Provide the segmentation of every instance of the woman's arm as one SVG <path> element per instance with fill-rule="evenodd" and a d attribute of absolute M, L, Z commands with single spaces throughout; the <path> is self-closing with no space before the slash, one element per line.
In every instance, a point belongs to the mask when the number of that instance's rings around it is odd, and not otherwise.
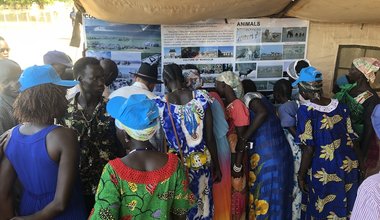
<path fill-rule="evenodd" d="M 370 144 L 371 139 L 373 134 L 374 134 L 374 130 L 372 124 L 370 115 L 371 117 L 373 110 L 376 105 L 374 102 L 374 101 L 371 100 L 370 104 L 366 107 L 364 114 L 367 117 L 364 117 L 364 123 L 363 138 L 360 144 L 360 146 L 362 154 L 364 161 L 367 159 L 367 155 Z"/>
<path fill-rule="evenodd" d="M 248 140 L 257 130 L 260 126 L 264 123 L 268 116 L 268 112 L 265 106 L 260 99 L 253 98 L 255 99 L 252 99 L 249 105 L 249 108 L 254 112 L 255 116 L 253 120 L 247 130 L 243 136 L 243 139 Z"/>
<path fill-rule="evenodd" d="M 213 120 L 212 116 L 211 107 L 206 108 L 205 118 L 206 138 L 206 140 L 207 146 L 210 152 L 213 165 L 214 172 L 215 182 L 220 182 L 222 178 L 222 174 L 220 168 L 217 150 L 217 147 L 213 131 Z"/>
<path fill-rule="evenodd" d="M 59 166 L 57 184 L 55 195 L 54 199 L 44 208 L 40 211 L 32 215 L 28 216 L 22 217 L 22 219 L 38 220 L 46 220 L 53 219 L 64 212 L 68 206 L 71 197 L 71 193 L 75 183 L 77 175 L 78 164 L 79 158 L 79 147 L 76 136 L 73 130 L 66 128 L 61 127 L 54 130 L 48 134 L 46 144 L 48 149 L 49 155 L 54 159 L 55 155 L 59 156 L 58 157 L 58 162 Z M 49 148 L 49 146 L 55 146 L 55 148 Z"/>
<path fill-rule="evenodd" d="M 12 191 L 17 176 L 10 162 L 4 154 L 0 159 L 0 178 L 1 182 L 0 183 L 0 211 L 1 215 L 0 216 L 0 220 L 7 220 L 11 219 L 14 215 L 13 198 L 13 189 Z"/>
<path fill-rule="evenodd" d="M 304 145 L 301 145 L 302 154 L 300 168 L 298 172 L 298 176 L 297 177 L 299 186 L 302 192 L 306 193 L 308 191 L 305 180 L 307 175 L 307 173 L 311 165 L 312 158 L 314 153 L 314 151 L 313 147 Z"/>
<path fill-rule="evenodd" d="M 294 138 L 296 135 L 296 127 L 294 126 L 290 127 L 287 127 L 288 130 L 292 135 Z"/>

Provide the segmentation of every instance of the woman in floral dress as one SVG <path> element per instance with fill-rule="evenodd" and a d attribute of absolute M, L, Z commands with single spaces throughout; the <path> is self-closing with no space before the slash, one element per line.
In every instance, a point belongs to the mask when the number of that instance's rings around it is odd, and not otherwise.
<path fill-rule="evenodd" d="M 157 152 L 149 141 L 158 129 L 159 117 L 158 109 L 154 101 L 150 100 L 146 96 L 142 95 L 132 95 L 128 99 L 121 97 L 115 97 L 110 100 L 107 105 L 107 110 L 111 116 L 115 118 L 118 129 L 118 137 L 120 141 L 126 148 L 130 150 L 127 156 L 113 160 L 106 164 L 100 180 L 95 199 L 96 200 L 94 208 L 89 219 L 102 219 L 106 220 L 115 219 L 127 220 L 136 219 L 146 220 L 153 219 L 186 219 L 186 213 L 195 201 L 194 197 L 188 188 L 185 174 L 180 161 L 176 155 Z"/>
<path fill-rule="evenodd" d="M 298 85 L 301 95 L 307 101 L 302 103 L 297 114 L 297 133 L 295 141 L 300 144 L 302 151 L 301 165 L 298 174 L 298 180 L 300 187 L 303 192 L 302 210 L 301 219 L 347 219 L 350 217 L 356 196 L 359 183 L 359 164 L 354 149 L 354 141 L 357 137 L 351 126 L 351 121 L 349 116 L 350 112 L 346 106 L 335 99 L 326 98 L 321 96 L 322 90 L 322 74 L 313 67 L 307 67 L 302 70 L 299 78 L 292 86 Z"/>
<path fill-rule="evenodd" d="M 190 210 L 186 216 L 190 219 L 195 219 L 204 220 L 213 219 L 214 208 L 212 186 L 214 182 L 220 182 L 222 176 L 219 165 L 217 149 L 213 132 L 213 121 L 210 105 L 211 100 L 206 91 L 200 90 L 192 91 L 185 86 L 185 79 L 179 66 L 175 64 L 164 65 L 164 70 L 163 77 L 165 85 L 168 88 L 169 92 L 166 96 L 156 99 L 157 105 L 160 112 L 161 123 L 166 137 L 170 152 L 176 153 L 181 159 L 186 168 L 187 173 L 189 180 L 189 187 L 196 199 L 197 205 Z"/>

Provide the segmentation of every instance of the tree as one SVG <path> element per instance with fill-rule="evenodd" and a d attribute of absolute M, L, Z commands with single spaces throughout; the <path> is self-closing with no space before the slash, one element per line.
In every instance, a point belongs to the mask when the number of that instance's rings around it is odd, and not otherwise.
<path fill-rule="evenodd" d="M 41 9 L 44 8 L 45 5 L 47 5 L 51 4 L 55 2 L 55 0 L 0 0 L 0 6 L 4 7 L 13 8 L 26 8 L 30 7 L 33 3 L 37 3 Z M 68 2 L 73 0 L 57 0 L 63 2 Z"/>

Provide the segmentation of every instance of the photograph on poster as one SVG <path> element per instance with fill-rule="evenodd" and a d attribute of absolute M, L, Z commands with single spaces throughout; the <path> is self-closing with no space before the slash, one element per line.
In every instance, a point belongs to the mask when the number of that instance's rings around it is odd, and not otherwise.
<path fill-rule="evenodd" d="M 123 51 L 135 51 L 151 53 L 161 53 L 161 31 L 159 25 L 136 25 L 109 23 L 105 22 L 99 23 L 90 22 L 97 19 L 86 19 L 84 28 L 86 33 L 87 47 L 90 50 L 100 50 Z"/>
<path fill-rule="evenodd" d="M 260 64 L 257 68 L 257 78 L 281 78 L 283 75 L 283 65 L 265 65 Z"/>
<path fill-rule="evenodd" d="M 133 75 L 135 72 L 136 74 L 139 68 L 139 66 L 132 67 L 124 66 L 119 66 L 119 76 L 121 73 L 121 77 L 126 78 L 132 80 L 134 76 Z"/>
<path fill-rule="evenodd" d="M 232 46 L 219 46 L 218 49 L 218 57 L 221 58 L 230 58 L 228 57 L 232 58 L 234 55 L 233 50 L 234 52 L 234 47 Z"/>
<path fill-rule="evenodd" d="M 303 44 L 298 44 L 296 45 L 284 45 L 283 58 L 284 59 L 300 59 L 304 58 L 305 54 L 305 45 Z"/>
<path fill-rule="evenodd" d="M 200 49 L 199 54 L 197 58 L 217 58 L 218 56 L 218 47 L 200 47 Z"/>
<path fill-rule="evenodd" d="M 205 88 L 215 87 L 215 82 L 216 76 L 202 76 L 203 86 Z"/>
<path fill-rule="evenodd" d="M 236 42 L 239 43 L 260 43 L 261 41 L 261 28 L 237 28 L 236 35 Z"/>
<path fill-rule="evenodd" d="M 267 90 L 267 85 L 268 87 L 267 83 L 268 85 L 267 81 L 254 81 L 255 84 L 258 91 L 263 91 Z"/>
<path fill-rule="evenodd" d="M 181 58 L 181 48 L 179 47 L 166 47 L 168 48 L 164 48 L 164 58 L 169 59 L 176 59 Z"/>
<path fill-rule="evenodd" d="M 116 51 L 112 51 L 111 54 L 111 59 L 119 66 L 139 66 L 141 63 L 141 53 L 139 52 L 132 52 Z"/>
<path fill-rule="evenodd" d="M 272 91 L 275 83 L 277 81 L 254 81 L 257 89 L 259 91 Z"/>
<path fill-rule="evenodd" d="M 282 31 L 282 41 L 285 42 L 302 42 L 306 41 L 307 29 L 306 27 L 284 27 Z"/>
<path fill-rule="evenodd" d="M 237 46 L 236 49 L 236 60 L 239 61 L 247 61 L 256 60 L 260 60 L 260 46 Z"/>
<path fill-rule="evenodd" d="M 200 47 L 182 47 L 181 50 L 181 58 L 195 58 L 199 56 L 200 51 Z"/>
<path fill-rule="evenodd" d="M 261 53 L 261 60 L 281 60 L 283 56 L 283 45 L 262 45 L 260 49 Z"/>
<path fill-rule="evenodd" d="M 94 57 L 98 59 L 111 59 L 111 51 L 99 51 L 87 50 L 86 53 L 86 57 Z"/>
<path fill-rule="evenodd" d="M 233 70 L 233 66 L 232 64 L 228 64 L 224 63 L 226 64 L 194 64 L 196 65 L 200 72 L 200 74 L 219 74 L 225 71 L 231 71 Z M 181 67 L 182 69 L 184 65 L 180 65 Z"/>
<path fill-rule="evenodd" d="M 235 70 L 235 72 L 238 72 L 239 76 L 239 77 L 243 78 L 252 77 L 256 76 L 256 68 L 257 64 L 255 63 L 236 63 Z"/>
<path fill-rule="evenodd" d="M 262 37 L 261 42 L 281 42 L 281 40 L 282 28 L 262 28 Z"/>
<path fill-rule="evenodd" d="M 141 62 L 144 63 L 148 63 L 152 65 L 153 64 L 158 64 L 159 67 L 161 64 L 161 54 L 159 53 L 160 54 L 152 53 L 142 53 L 141 56 Z"/>

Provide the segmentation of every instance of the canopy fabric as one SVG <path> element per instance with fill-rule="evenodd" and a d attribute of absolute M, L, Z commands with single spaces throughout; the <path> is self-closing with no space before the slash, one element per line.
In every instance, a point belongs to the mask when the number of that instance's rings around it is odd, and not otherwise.
<path fill-rule="evenodd" d="M 313 21 L 340 23 L 380 23 L 380 0 L 299 0 L 290 11 L 288 11 L 287 15 Z"/>
<path fill-rule="evenodd" d="M 233 18 L 247 18 L 288 16 L 300 18 L 313 21 L 317 21 L 333 23 L 378 23 L 380 20 L 380 0 L 286 0 L 73 0 L 77 3 L 80 3 L 88 13 L 97 18 L 108 21 L 121 23 L 138 24 L 180 24 L 210 19 Z"/>
<path fill-rule="evenodd" d="M 260 17 L 266 16 L 280 12 L 292 0 L 80 0 L 80 2 L 87 12 L 93 16 L 100 19 L 112 22 L 135 24 L 180 24 L 210 19 L 239 18 Z"/>

